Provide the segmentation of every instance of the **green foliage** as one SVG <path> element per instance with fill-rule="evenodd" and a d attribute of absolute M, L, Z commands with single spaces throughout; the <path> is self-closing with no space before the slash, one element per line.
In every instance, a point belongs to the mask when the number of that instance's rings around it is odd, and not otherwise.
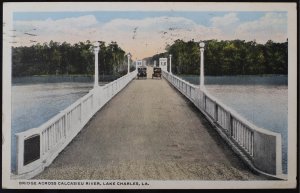
<path fill-rule="evenodd" d="M 204 53 L 205 59 L 205 75 L 240 75 L 263 74 L 287 74 L 288 68 L 288 42 L 280 43 L 275 43 L 270 40 L 264 44 L 258 44 L 254 41 L 247 42 L 243 40 L 220 41 L 214 40 L 207 40 Z M 33 45 L 29 47 L 13 47 L 12 52 L 12 68 L 13 76 L 21 76 L 67 74 L 94 74 L 94 54 L 91 49 L 92 45 L 90 41 L 80 42 L 73 45 L 65 42 L 61 43 L 50 41 L 48 45 L 47 43 Z M 199 43 L 192 40 L 187 42 L 180 40 L 176 40 L 173 44 L 167 46 L 167 52 L 158 54 L 146 59 L 148 63 L 153 63 L 155 59 L 158 65 L 159 58 L 164 57 L 168 57 L 172 53 L 172 72 L 176 74 L 199 74 L 200 56 Z M 112 75 L 122 75 L 127 73 L 127 57 L 124 50 L 121 49 L 116 42 L 112 42 L 106 46 L 105 42 L 99 41 L 100 45 L 99 57 L 99 74 Z"/>
<path fill-rule="evenodd" d="M 14 77 L 19 76 L 45 75 L 79 74 L 87 74 L 94 75 L 94 54 L 92 49 L 92 45 L 90 41 L 80 42 L 73 45 L 65 42 L 61 43 L 50 41 L 48 45 L 47 43 L 33 45 L 29 47 L 12 47 L 12 71 Z M 127 58 L 125 55 L 125 51 L 120 48 L 116 42 L 112 42 L 107 46 L 105 46 L 105 42 L 100 42 L 100 50 L 98 55 L 99 63 L 99 74 L 116 75 L 124 74 L 125 69 L 127 74 Z"/>
<path fill-rule="evenodd" d="M 243 40 L 220 41 L 214 40 L 205 41 L 205 50 L 204 54 L 205 72 L 206 75 L 237 75 L 272 74 L 287 74 L 288 66 L 288 42 L 280 43 L 275 43 L 270 40 L 265 44 L 258 44 L 254 41 L 247 42 Z M 199 74 L 200 62 L 200 50 L 198 42 L 191 41 L 185 42 L 182 40 L 176 40 L 174 43 L 166 48 L 167 52 L 154 55 L 152 58 L 148 58 L 148 62 L 153 63 L 155 59 L 158 63 L 159 57 L 167 57 L 172 53 L 172 72 L 176 74 Z"/>

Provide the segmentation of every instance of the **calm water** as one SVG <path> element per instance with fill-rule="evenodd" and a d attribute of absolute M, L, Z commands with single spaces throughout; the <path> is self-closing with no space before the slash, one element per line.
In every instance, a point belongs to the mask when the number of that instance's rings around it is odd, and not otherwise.
<path fill-rule="evenodd" d="M 283 142 L 282 146 L 283 152 L 283 169 L 285 173 L 287 170 L 287 135 L 288 131 L 287 127 L 288 105 L 288 95 L 287 76 L 239 76 L 231 77 L 225 76 L 223 77 L 207 77 L 205 80 L 207 90 L 214 96 L 248 120 L 258 126 L 275 132 L 281 133 Z M 199 76 L 180 76 L 184 79 L 194 84 L 199 84 Z"/>
<path fill-rule="evenodd" d="M 27 130 L 31 128 L 37 127 L 48 120 L 80 98 L 86 94 L 92 87 L 92 83 L 69 82 L 67 83 L 59 83 L 27 84 L 12 84 L 12 134 Z M 16 139 L 14 135 L 12 135 L 12 158 L 12 171 L 14 171 L 16 167 Z"/>
<path fill-rule="evenodd" d="M 260 127 L 281 133 L 283 140 L 283 165 L 284 171 L 286 171 L 287 161 L 287 98 L 287 76 L 270 76 L 266 77 L 254 76 L 218 77 L 211 77 L 207 76 L 205 80 L 207 90 L 224 103 L 242 115 L 247 119 Z M 52 83 L 32 84 L 28 83 L 24 84 L 13 84 L 12 89 L 12 134 L 20 132 L 40 125 L 67 107 L 78 99 L 86 94 L 92 87 L 92 82 L 66 82 L 64 83 Z M 16 150 L 14 134 L 12 137 L 12 170 L 15 171 Z M 199 76 L 185 76 L 184 79 L 194 84 L 199 84 Z"/>

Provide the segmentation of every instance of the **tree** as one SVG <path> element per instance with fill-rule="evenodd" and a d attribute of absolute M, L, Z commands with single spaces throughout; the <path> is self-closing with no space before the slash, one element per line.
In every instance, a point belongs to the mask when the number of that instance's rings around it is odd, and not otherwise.
<path fill-rule="evenodd" d="M 92 48 L 93 44 L 89 41 L 76 43 L 72 45 L 66 42 L 60 43 L 52 41 L 48 43 L 33 45 L 29 47 L 12 47 L 12 76 L 50 75 L 59 74 L 94 74 L 94 54 Z M 99 60 L 99 71 L 106 74 L 113 74 L 118 76 L 125 73 L 120 70 L 124 64 L 125 51 L 120 48 L 116 42 L 112 42 L 106 47 L 104 42 L 99 41 L 100 45 Z"/>
<path fill-rule="evenodd" d="M 287 74 L 288 54 L 288 42 L 280 43 L 275 43 L 271 40 L 263 44 L 258 44 L 254 41 L 234 40 L 219 41 L 215 40 L 207 40 L 206 43 L 204 55 L 205 59 L 205 74 L 210 75 L 237 75 L 260 74 Z M 159 57 L 166 57 L 170 54 L 172 54 L 172 72 L 176 74 L 199 74 L 200 52 L 198 42 L 191 41 L 185 42 L 182 40 L 176 40 L 173 44 L 166 47 L 167 52 L 154 55 L 149 60 L 152 62 L 159 59 Z"/>

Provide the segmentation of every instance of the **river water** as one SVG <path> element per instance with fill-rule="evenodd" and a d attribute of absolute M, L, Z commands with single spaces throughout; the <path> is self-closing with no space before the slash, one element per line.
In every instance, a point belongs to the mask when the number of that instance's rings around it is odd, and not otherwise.
<path fill-rule="evenodd" d="M 65 82 L 61 83 L 25 84 L 12 84 L 12 134 L 11 138 L 12 142 L 12 150 L 11 154 L 12 164 L 12 171 L 15 171 L 16 167 L 16 139 L 14 134 L 20 132 L 27 130 L 31 128 L 37 127 L 48 120 L 86 94 L 91 89 L 93 84 L 90 82 Z"/>
<path fill-rule="evenodd" d="M 256 76 L 214 77 L 207 76 L 205 80 L 208 91 L 228 106 L 232 108 L 251 122 L 260 127 L 281 133 L 283 140 L 283 168 L 286 173 L 287 165 L 287 93 L 287 76 L 270 76 L 266 77 Z M 16 83 L 12 85 L 12 149 L 11 157 L 12 161 L 12 171 L 15 171 L 16 165 L 16 140 L 14 134 L 32 128 L 37 127 L 86 94 L 92 87 L 92 82 L 86 82 L 34 83 L 27 82 L 26 84 Z M 199 84 L 199 76 L 183 76 L 181 77 L 194 84 Z"/>
<path fill-rule="evenodd" d="M 205 86 L 208 91 L 222 102 L 233 109 L 249 121 L 259 127 L 279 133 L 282 135 L 283 165 L 283 170 L 285 174 L 287 171 L 287 143 L 288 125 L 287 121 L 288 115 L 288 93 L 287 76 L 281 76 L 276 75 L 272 76 L 221 76 L 215 77 L 209 76 L 205 77 Z M 180 77 L 194 84 L 199 85 L 199 76 L 182 76 Z"/>

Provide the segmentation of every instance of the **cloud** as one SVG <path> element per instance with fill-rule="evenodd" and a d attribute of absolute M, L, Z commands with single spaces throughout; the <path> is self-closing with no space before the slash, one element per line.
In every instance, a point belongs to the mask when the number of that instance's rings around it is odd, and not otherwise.
<path fill-rule="evenodd" d="M 55 20 L 49 19 L 45 20 L 19 21 L 14 21 L 14 29 L 16 29 L 16 36 L 15 41 L 19 42 L 13 46 L 24 45 L 31 45 L 33 40 L 41 43 L 48 42 L 51 40 L 61 42 L 65 41 L 70 43 L 74 43 L 87 40 L 94 41 L 100 40 L 108 43 L 115 40 L 126 52 L 131 52 L 134 59 L 147 57 L 165 51 L 166 44 L 171 44 L 177 39 L 182 39 L 186 41 L 194 39 L 196 41 L 212 39 L 226 40 L 237 39 L 264 41 L 271 39 L 275 41 L 284 41 L 287 37 L 286 14 L 268 13 L 263 17 L 254 21 L 243 23 L 238 18 L 236 13 L 229 13 L 221 17 L 213 17 L 211 20 L 211 27 L 199 24 L 190 19 L 183 17 L 151 17 L 140 19 L 132 19 L 120 18 L 111 20 L 105 23 L 100 23 L 94 15 L 87 15 L 79 17 L 67 18 Z M 26 32 L 37 34 L 37 36 L 31 36 L 24 34 Z"/>
<path fill-rule="evenodd" d="M 16 36 L 15 41 L 17 41 L 19 45 L 26 45 L 30 44 L 30 39 L 41 43 L 48 42 L 51 40 L 61 42 L 66 41 L 72 43 L 78 42 L 78 40 L 84 41 L 88 39 L 86 29 L 94 28 L 100 25 L 95 16 L 91 15 L 86 15 L 86 16 L 67 18 L 55 20 L 49 18 L 45 20 L 16 21 L 14 23 L 15 34 Z M 29 33 L 37 36 L 31 36 L 24 33 Z M 86 31 L 83 33 L 81 32 Z"/>
<path fill-rule="evenodd" d="M 71 30 L 69 29 L 80 29 L 92 26 L 98 24 L 97 19 L 92 15 L 88 15 L 84 16 L 71 18 L 68 18 L 56 20 L 52 20 L 51 18 L 44 20 L 23 21 L 15 21 L 14 25 L 18 31 L 18 29 L 25 31 L 23 30 L 29 30 L 33 28 L 36 28 L 43 32 L 43 31 L 48 32 L 69 31 Z"/>
<path fill-rule="evenodd" d="M 128 35 L 124 37 L 131 39 L 135 33 L 135 39 L 167 39 L 183 38 L 185 36 L 189 36 L 194 37 L 196 33 L 200 33 L 204 36 L 210 34 L 214 31 L 213 28 L 208 28 L 197 24 L 191 20 L 181 17 L 155 17 L 153 18 L 137 19 L 133 20 L 125 19 L 116 19 L 109 22 L 105 24 L 101 29 L 104 32 L 114 32 L 112 33 L 106 33 L 106 36 L 113 36 L 118 39 L 117 34 L 121 34 Z M 137 27 L 136 31 L 133 30 Z"/>
<path fill-rule="evenodd" d="M 207 27 L 197 24 L 193 21 L 183 17 L 150 17 L 152 18 L 136 19 L 116 19 L 111 21 L 107 23 L 102 26 L 101 31 L 107 33 L 102 33 L 102 38 L 108 40 L 112 40 L 116 41 L 128 49 L 137 56 L 144 56 L 142 57 L 150 56 L 157 53 L 163 52 L 167 44 L 170 44 L 177 39 L 192 40 L 198 41 L 201 39 L 207 39 L 212 36 L 220 35 L 221 33 L 218 29 L 214 28 Z"/>
<path fill-rule="evenodd" d="M 75 43 L 79 41 L 84 41 L 89 40 L 93 41 L 100 40 L 107 42 L 116 41 L 126 52 L 130 52 L 134 54 L 134 57 L 141 58 L 153 55 L 164 51 L 167 44 L 170 44 L 177 39 L 182 39 L 187 41 L 193 39 L 196 41 L 207 39 L 221 35 L 221 31 L 214 27 L 208 27 L 200 25 L 189 19 L 182 17 L 152 17 L 141 19 L 125 19 L 121 18 L 112 20 L 105 23 L 101 23 L 92 15 L 80 16 L 82 17 L 60 19 L 56 20 L 49 19 L 45 20 L 23 21 L 15 21 L 14 25 L 17 32 L 17 41 L 23 45 L 29 45 L 31 40 L 43 43 L 51 40 L 61 42 L 66 41 L 70 43 Z M 36 33 L 36 37 L 29 36 L 23 33 L 25 32 Z M 36 29 L 36 31 L 32 31 L 32 29 Z"/>
<path fill-rule="evenodd" d="M 227 14 L 222 17 L 215 17 L 211 18 L 212 26 L 217 27 L 228 27 L 228 26 L 238 22 L 239 20 L 239 18 L 238 18 L 236 13 L 229 13 Z"/>
<path fill-rule="evenodd" d="M 286 14 L 280 13 L 266 13 L 264 16 L 257 20 L 249 22 L 246 22 L 238 26 L 235 32 L 235 36 L 246 40 L 254 40 L 254 39 L 259 42 L 267 42 L 265 41 L 272 39 L 270 40 L 281 42 L 286 40 L 287 38 L 287 19 Z"/>
<path fill-rule="evenodd" d="M 147 17 L 149 18 L 139 19 L 115 19 L 111 21 L 105 25 L 105 28 L 116 29 L 126 29 L 132 27 L 138 26 L 143 29 L 149 30 L 156 29 L 162 29 L 160 30 L 167 28 L 168 26 L 185 27 L 191 27 L 195 25 L 195 23 L 191 20 L 187 19 L 183 17 Z"/>

